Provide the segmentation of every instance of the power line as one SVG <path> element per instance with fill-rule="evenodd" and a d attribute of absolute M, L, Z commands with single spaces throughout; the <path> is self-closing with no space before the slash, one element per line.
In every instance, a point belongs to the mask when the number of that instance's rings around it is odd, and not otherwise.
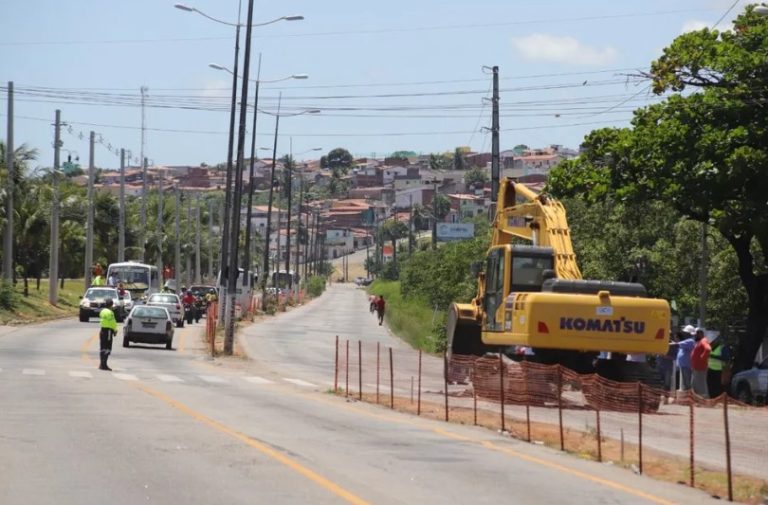
<path fill-rule="evenodd" d="M 555 18 L 551 17 L 539 19 L 507 21 L 488 23 L 475 23 L 392 28 L 332 31 L 322 32 L 288 33 L 267 35 L 259 34 L 255 38 L 266 39 L 341 36 L 368 35 L 433 31 L 444 31 L 481 28 L 487 28 L 542 24 L 570 23 L 631 18 L 662 16 L 716 10 L 712 8 L 698 8 L 661 11 L 641 12 L 617 14 L 610 14 L 564 18 Z M 172 43 L 220 40 L 232 40 L 228 37 L 198 37 L 139 39 L 76 40 L 64 41 L 60 40 L 50 41 L 0 41 L 0 46 L 33 46 L 56 45 L 133 44 L 168 42 Z"/>

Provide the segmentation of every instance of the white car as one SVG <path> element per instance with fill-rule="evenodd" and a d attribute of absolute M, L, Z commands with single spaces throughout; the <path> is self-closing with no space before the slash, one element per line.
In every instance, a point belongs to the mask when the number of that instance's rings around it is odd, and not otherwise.
<path fill-rule="evenodd" d="M 184 326 L 183 315 L 183 310 L 181 302 L 177 294 L 170 293 L 156 293 L 150 295 L 147 300 L 146 305 L 151 306 L 158 306 L 166 308 L 173 322 L 180 328 Z"/>
<path fill-rule="evenodd" d="M 134 307 L 126 319 L 123 331 L 123 347 L 129 347 L 130 342 L 154 344 L 165 344 L 166 349 L 172 349 L 172 344 L 174 333 L 173 323 L 167 309 L 162 306 L 140 305 Z"/>
<path fill-rule="evenodd" d="M 87 290 L 80 302 L 79 307 L 79 318 L 80 322 L 88 322 L 91 317 L 98 317 L 101 310 L 106 307 L 106 299 L 110 298 L 113 302 L 113 310 L 117 322 L 122 322 L 127 313 L 116 289 L 108 287 L 92 287 Z"/>
<path fill-rule="evenodd" d="M 755 402 L 761 405 L 768 402 L 768 358 L 766 358 L 760 363 L 755 363 L 755 366 L 751 369 L 740 372 L 734 375 L 731 382 L 731 394 L 742 402 L 749 404 Z"/>

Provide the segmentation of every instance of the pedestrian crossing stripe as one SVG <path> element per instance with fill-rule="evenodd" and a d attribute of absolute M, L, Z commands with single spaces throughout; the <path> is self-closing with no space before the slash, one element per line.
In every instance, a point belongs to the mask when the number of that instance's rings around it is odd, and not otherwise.
<path fill-rule="evenodd" d="M 138 381 L 138 379 L 135 375 L 123 373 L 113 373 L 112 375 L 116 378 L 120 380 L 129 381 Z"/>
<path fill-rule="evenodd" d="M 243 379 L 254 384 L 274 384 L 274 381 L 260 377 L 256 376 L 248 376 Z"/>
<path fill-rule="evenodd" d="M 316 387 L 316 384 L 311 383 L 300 379 L 288 378 L 284 378 L 283 380 L 287 382 L 289 382 L 296 385 L 307 387 Z"/>
<path fill-rule="evenodd" d="M 37 369 L 26 368 L 21 371 L 25 375 L 35 375 L 42 376 L 46 374 L 45 370 Z"/>
<path fill-rule="evenodd" d="M 226 379 L 216 376 L 203 375 L 199 375 L 200 379 L 204 380 L 206 382 L 220 384 L 225 383 L 228 381 Z"/>
<path fill-rule="evenodd" d="M 93 377 L 91 372 L 85 371 L 69 371 L 69 376 L 73 377 L 82 378 L 89 378 L 89 379 Z"/>
<path fill-rule="evenodd" d="M 158 379 L 164 382 L 184 382 L 183 379 L 173 375 L 168 375 L 162 374 L 157 376 Z"/>

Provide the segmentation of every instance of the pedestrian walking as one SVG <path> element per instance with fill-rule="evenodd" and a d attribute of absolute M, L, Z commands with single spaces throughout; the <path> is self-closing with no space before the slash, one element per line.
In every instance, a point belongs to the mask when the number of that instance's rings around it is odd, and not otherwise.
<path fill-rule="evenodd" d="M 707 380 L 708 391 L 711 398 L 719 397 L 723 393 L 723 389 L 730 381 L 730 352 L 727 345 L 723 342 L 723 338 L 719 337 L 710 344 L 712 348 L 708 361 Z"/>
<path fill-rule="evenodd" d="M 111 371 L 111 368 L 107 365 L 107 361 L 111 352 L 113 338 L 117 330 L 117 324 L 114 313 L 112 310 L 113 301 L 110 297 L 105 300 L 105 308 L 101 310 L 99 315 L 100 321 L 100 363 L 99 370 Z"/>
<path fill-rule="evenodd" d="M 708 340 L 704 334 L 704 328 L 696 328 L 695 333 L 695 339 L 696 343 L 691 355 L 691 359 L 692 379 L 691 383 L 693 389 L 696 394 L 704 398 L 709 398 L 709 394 L 707 384 L 707 376 L 709 357 L 711 353 L 711 347 Z"/>
<path fill-rule="evenodd" d="M 682 339 L 678 342 L 677 365 L 681 373 L 681 390 L 689 390 L 691 387 L 692 376 L 691 361 L 691 354 L 696 343 L 694 338 L 695 332 L 695 328 L 691 325 L 686 325 L 682 331 Z"/>
<path fill-rule="evenodd" d="M 376 307 L 378 318 L 379 323 L 380 327 L 383 323 L 385 311 L 385 303 L 384 296 L 380 295 L 376 302 Z"/>
<path fill-rule="evenodd" d="M 665 391 L 671 391 L 672 387 L 672 377 L 674 369 L 674 363 L 678 352 L 680 336 L 683 332 L 679 332 L 671 342 L 669 342 L 667 353 L 657 356 L 657 367 L 660 377 L 663 382 Z"/>

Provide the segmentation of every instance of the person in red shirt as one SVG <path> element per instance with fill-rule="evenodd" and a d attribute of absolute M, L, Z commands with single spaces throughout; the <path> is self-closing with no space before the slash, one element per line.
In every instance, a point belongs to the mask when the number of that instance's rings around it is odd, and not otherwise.
<path fill-rule="evenodd" d="M 184 293 L 182 297 L 182 303 L 186 305 L 194 305 L 196 299 L 193 293 L 184 289 Z"/>
<path fill-rule="evenodd" d="M 709 398 L 707 379 L 708 363 L 710 354 L 712 349 L 708 340 L 705 336 L 703 328 L 696 328 L 695 333 L 695 339 L 696 343 L 691 355 L 692 381 L 692 387 L 694 392 L 698 395 L 705 398 Z"/>
<path fill-rule="evenodd" d="M 383 323 L 385 311 L 385 306 L 384 295 L 380 295 L 376 301 L 376 307 L 379 323 L 381 326 Z"/>

